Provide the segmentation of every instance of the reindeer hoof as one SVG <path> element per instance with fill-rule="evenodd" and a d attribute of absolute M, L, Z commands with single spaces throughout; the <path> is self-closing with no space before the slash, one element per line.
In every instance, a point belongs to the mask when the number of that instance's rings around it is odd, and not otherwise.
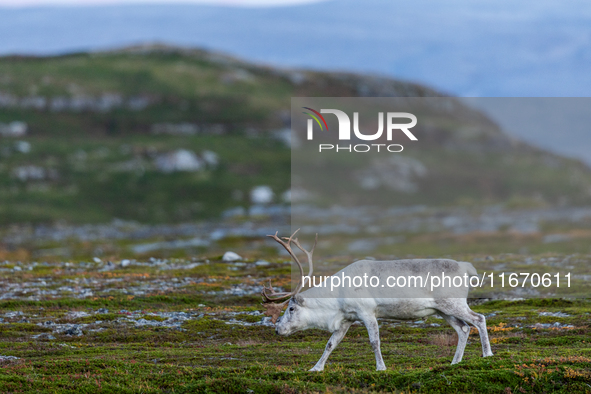
<path fill-rule="evenodd" d="M 386 366 L 379 366 L 375 369 L 378 371 L 383 371 L 387 370 Z"/>
<path fill-rule="evenodd" d="M 320 368 L 315 366 L 315 367 L 312 368 L 308 371 L 311 372 L 318 372 L 323 371 L 323 368 Z"/>

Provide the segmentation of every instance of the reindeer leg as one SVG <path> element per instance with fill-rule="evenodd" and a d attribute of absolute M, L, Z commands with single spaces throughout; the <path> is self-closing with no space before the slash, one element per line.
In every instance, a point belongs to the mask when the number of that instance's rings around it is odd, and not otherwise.
<path fill-rule="evenodd" d="M 460 299 L 453 298 L 439 301 L 438 303 L 437 310 L 447 315 L 452 316 L 466 323 L 472 324 L 478 329 L 482 347 L 483 357 L 493 356 L 488 336 L 485 317 L 481 314 L 476 313 L 471 310 L 467 304 L 466 299 Z"/>
<path fill-rule="evenodd" d="M 387 369 L 382 356 L 380 346 L 379 328 L 377 320 L 374 316 L 367 316 L 363 321 L 368 331 L 370 343 L 374 352 L 376 360 L 376 370 L 380 371 Z"/>
<path fill-rule="evenodd" d="M 483 315 L 473 312 L 467 304 L 456 313 L 453 313 L 453 316 L 457 318 L 473 325 L 478 329 L 481 341 L 483 357 L 493 356 L 488 336 L 485 317 Z"/>
<path fill-rule="evenodd" d="M 323 354 L 319 360 L 313 368 L 308 371 L 323 371 L 325 363 L 333 350 L 339 344 L 346 334 L 352 323 L 348 321 L 343 321 L 339 329 L 333 333 L 326 346 Z"/>
<path fill-rule="evenodd" d="M 471 324 L 477 328 L 480 335 L 480 342 L 482 345 L 482 357 L 489 357 L 493 355 L 488 338 L 488 333 L 486 330 L 486 318 L 479 313 L 472 311 L 464 299 L 461 303 L 450 308 L 443 308 L 444 313 L 452 316 L 467 323 Z"/>
<path fill-rule="evenodd" d="M 456 364 L 461 362 L 467 342 L 470 330 L 470 326 L 461 320 L 452 316 L 450 316 L 440 312 L 440 315 L 454 328 L 457 333 L 458 337 L 458 343 L 454 357 L 451 364 Z"/>

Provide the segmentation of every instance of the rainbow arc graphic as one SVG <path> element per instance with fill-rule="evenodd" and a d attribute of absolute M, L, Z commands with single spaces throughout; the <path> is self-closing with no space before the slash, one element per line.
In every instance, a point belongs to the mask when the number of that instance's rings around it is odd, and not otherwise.
<path fill-rule="evenodd" d="M 312 117 L 318 124 L 321 128 L 321 130 L 324 130 L 323 123 L 326 128 L 327 132 L 328 131 L 328 127 L 326 122 L 323 116 L 317 111 L 311 108 L 307 107 L 301 107 L 303 108 L 313 112 L 312 113 L 308 112 L 302 112 Z M 321 118 L 322 122 L 321 124 L 320 120 Z"/>

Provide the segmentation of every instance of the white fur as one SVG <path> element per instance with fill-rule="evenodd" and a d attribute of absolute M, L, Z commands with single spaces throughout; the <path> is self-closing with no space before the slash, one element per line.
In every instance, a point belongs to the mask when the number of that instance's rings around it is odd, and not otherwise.
<path fill-rule="evenodd" d="M 473 312 L 467 305 L 468 287 L 431 289 L 430 287 L 401 288 L 382 287 L 375 289 L 344 287 L 332 291 L 328 286 L 308 289 L 290 300 L 286 311 L 276 324 L 276 332 L 281 335 L 289 335 L 297 331 L 310 328 L 318 328 L 332 333 L 321 358 L 311 370 L 321 372 L 330 354 L 342 339 L 353 322 L 360 321 L 366 326 L 375 356 L 377 371 L 386 369 L 381 353 L 377 318 L 407 320 L 421 318 L 438 313 L 456 330 L 459 340 L 452 364 L 461 362 L 469 333 L 468 322 L 478 328 L 484 357 L 492 355 L 486 328 L 486 322 L 484 316 Z M 450 260 L 418 260 L 378 261 L 358 261 L 337 272 L 335 276 L 351 276 L 367 274 L 377 276 L 383 284 L 389 276 L 419 276 L 424 277 L 441 273 L 460 276 L 466 275 L 470 277 L 477 275 L 475 268 L 469 263 Z"/>

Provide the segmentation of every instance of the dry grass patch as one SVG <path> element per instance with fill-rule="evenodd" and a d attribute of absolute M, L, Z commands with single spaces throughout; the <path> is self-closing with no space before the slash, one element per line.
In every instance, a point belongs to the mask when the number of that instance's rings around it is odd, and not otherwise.
<path fill-rule="evenodd" d="M 429 341 L 430 344 L 438 346 L 447 347 L 457 346 L 458 342 L 458 337 L 456 333 L 447 334 L 445 333 L 438 333 L 433 336 Z"/>
<path fill-rule="evenodd" d="M 492 335 L 490 338 L 490 343 L 493 344 L 497 344 L 506 342 L 511 338 L 515 338 L 524 339 L 528 337 L 523 333 L 519 333 L 511 332 L 501 336 Z"/>
<path fill-rule="evenodd" d="M 259 345 L 263 344 L 263 341 L 260 341 L 252 339 L 248 339 L 244 340 L 241 340 L 236 343 L 239 346 L 252 346 Z"/>

